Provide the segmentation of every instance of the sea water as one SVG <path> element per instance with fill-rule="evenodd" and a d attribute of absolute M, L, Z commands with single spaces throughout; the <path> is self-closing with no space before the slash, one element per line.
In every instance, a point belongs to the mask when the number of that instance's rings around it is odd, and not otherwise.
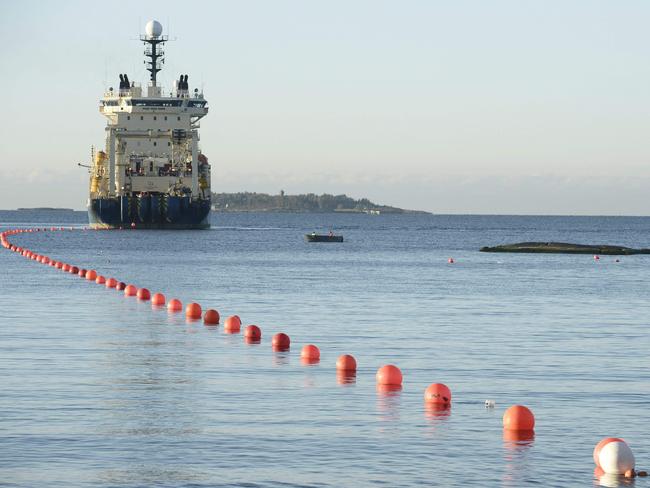
<path fill-rule="evenodd" d="M 313 214 L 213 214 L 210 231 L 83 231 L 84 213 L 0 212 L 2 229 L 30 226 L 72 225 L 80 230 L 17 235 L 11 241 L 34 251 L 187 302 L 194 301 L 263 328 L 261 344 L 246 344 L 241 335 L 225 335 L 222 326 L 209 328 L 95 284 L 1 249 L 0 255 L 0 486 L 34 487 L 237 486 L 505 486 L 594 486 L 592 449 L 605 436 L 623 437 L 634 451 L 639 469 L 650 467 L 649 256 L 609 256 L 479 253 L 480 246 L 523 241 L 557 241 L 650 247 L 650 218 Z M 536 415 L 535 437 L 513 440 L 502 434 L 502 413 L 512 404 L 526 404 Z M 452 389 L 452 409 L 439 411 L 424 408 L 423 391 L 432 382 L 443 382 Z M 405 376 L 402 391 L 385 393 L 375 389 L 376 368 L 391 363 L 399 366 Z M 338 380 L 334 364 L 340 354 L 354 354 L 360 367 L 355 377 Z M 343 244 L 305 243 L 304 233 L 331 229 L 345 236 Z M 310 342 L 321 347 L 320 364 L 302 365 L 299 348 Z M 289 334 L 293 343 L 289 352 L 273 353 L 269 340 L 277 331 Z"/>

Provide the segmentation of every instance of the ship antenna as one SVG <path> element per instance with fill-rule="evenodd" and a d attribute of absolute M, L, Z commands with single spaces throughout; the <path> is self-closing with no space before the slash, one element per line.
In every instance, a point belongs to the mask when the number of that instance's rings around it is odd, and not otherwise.
<path fill-rule="evenodd" d="M 151 20 L 146 24 L 145 31 L 145 35 L 141 35 L 140 39 L 146 45 L 144 55 L 150 59 L 146 62 L 148 71 L 150 72 L 150 79 L 153 86 L 156 86 L 157 73 L 162 69 L 161 67 L 164 62 L 164 52 L 162 48 L 165 42 L 168 41 L 168 36 L 162 36 L 162 26 L 157 20 Z"/>

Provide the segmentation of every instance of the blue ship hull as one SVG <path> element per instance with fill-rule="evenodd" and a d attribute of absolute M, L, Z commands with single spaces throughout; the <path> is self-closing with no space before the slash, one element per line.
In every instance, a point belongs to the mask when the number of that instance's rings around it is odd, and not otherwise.
<path fill-rule="evenodd" d="M 105 198 L 91 199 L 88 206 L 89 225 L 94 228 L 122 228 L 133 227 L 141 229 L 202 229 L 209 228 L 209 216 L 211 205 L 210 199 L 192 201 L 188 196 L 181 197 L 155 194 L 151 195 L 141 195 L 135 196 L 123 196 L 112 198 Z"/>

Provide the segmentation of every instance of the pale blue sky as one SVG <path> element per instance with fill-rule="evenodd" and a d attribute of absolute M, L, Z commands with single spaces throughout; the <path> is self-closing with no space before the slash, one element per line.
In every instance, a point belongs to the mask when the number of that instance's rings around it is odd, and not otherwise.
<path fill-rule="evenodd" d="M 75 164 L 89 159 L 91 145 L 102 146 L 105 122 L 96 107 L 105 87 L 118 85 L 118 73 L 127 72 L 133 81 L 146 81 L 141 44 L 135 40 L 149 18 L 157 18 L 177 41 L 168 43 L 162 80 L 168 87 L 179 72 L 188 73 L 191 87 L 203 86 L 211 111 L 202 123 L 202 148 L 213 165 L 213 191 L 237 191 L 343 193 L 397 206 L 447 213 L 650 214 L 650 33 L 650 1 L 543 1 L 487 1 L 235 0 L 208 2 L 131 1 L 127 2 L 0 2 L 0 89 L 5 113 L 0 121 L 0 208 L 63 206 L 84 209 L 87 196 L 87 174 Z"/>

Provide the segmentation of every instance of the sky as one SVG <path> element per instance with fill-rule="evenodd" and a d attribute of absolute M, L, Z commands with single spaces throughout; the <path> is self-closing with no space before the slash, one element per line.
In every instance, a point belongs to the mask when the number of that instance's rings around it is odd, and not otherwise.
<path fill-rule="evenodd" d="M 142 45 L 137 39 L 148 19 L 158 19 L 173 40 L 166 45 L 166 61 L 159 78 L 167 88 L 180 73 L 189 73 L 190 88 L 203 89 L 211 111 L 201 122 L 201 147 L 211 163 L 213 192 L 342 193 L 384 204 L 439 213 L 610 215 L 650 215 L 650 34 L 650 1 L 549 0 L 398 0 L 240 0 L 180 3 L 168 1 L 54 2 L 0 0 L 0 91 L 5 115 L 0 119 L 0 209 L 45 206 L 85 209 L 88 191 L 88 173 L 76 163 L 89 163 L 92 146 L 103 147 L 105 121 L 97 106 L 106 87 L 119 85 L 118 73 L 127 72 L 132 81 L 147 82 Z"/>

